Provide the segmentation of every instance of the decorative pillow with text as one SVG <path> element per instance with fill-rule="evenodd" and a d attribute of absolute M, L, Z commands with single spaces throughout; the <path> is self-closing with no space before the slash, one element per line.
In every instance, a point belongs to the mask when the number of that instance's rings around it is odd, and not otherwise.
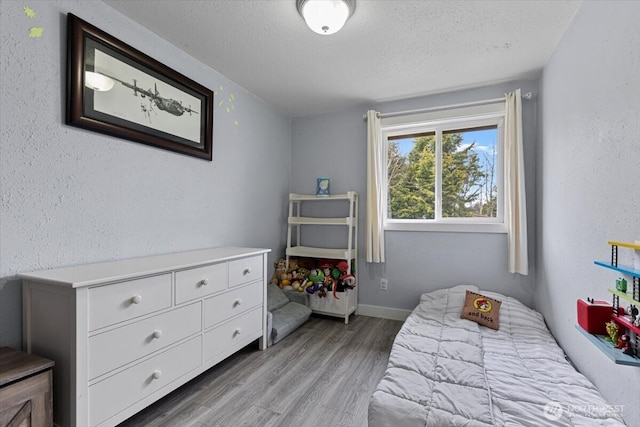
<path fill-rule="evenodd" d="M 501 301 L 466 290 L 466 298 L 461 317 L 462 318 L 474 321 L 481 325 L 497 330 L 499 329 L 499 312 L 501 304 Z"/>

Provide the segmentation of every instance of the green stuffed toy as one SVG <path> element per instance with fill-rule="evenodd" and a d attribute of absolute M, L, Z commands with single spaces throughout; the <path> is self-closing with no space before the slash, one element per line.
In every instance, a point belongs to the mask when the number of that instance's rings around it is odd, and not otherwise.
<path fill-rule="evenodd" d="M 321 287 L 324 280 L 324 275 L 321 269 L 313 269 L 309 272 L 307 286 L 306 284 L 305 289 L 309 294 L 313 294 L 318 291 L 319 291 Z"/>

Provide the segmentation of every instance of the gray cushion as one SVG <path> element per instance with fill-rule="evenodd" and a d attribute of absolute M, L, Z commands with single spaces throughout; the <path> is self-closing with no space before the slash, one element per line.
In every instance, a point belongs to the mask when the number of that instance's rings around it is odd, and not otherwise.
<path fill-rule="evenodd" d="M 282 307 L 288 303 L 289 303 L 289 300 L 279 287 L 273 284 L 269 283 L 267 286 L 267 310 L 270 312 Z"/>
<path fill-rule="evenodd" d="M 309 300 L 310 294 L 306 292 L 301 292 L 294 290 L 286 290 L 286 289 L 282 291 L 288 298 L 290 301 L 309 306 L 310 304 Z"/>
<path fill-rule="evenodd" d="M 273 311 L 273 321 L 271 335 L 272 343 L 276 343 L 285 337 L 309 319 L 312 312 L 310 308 L 304 305 L 292 302 L 284 306 Z"/>

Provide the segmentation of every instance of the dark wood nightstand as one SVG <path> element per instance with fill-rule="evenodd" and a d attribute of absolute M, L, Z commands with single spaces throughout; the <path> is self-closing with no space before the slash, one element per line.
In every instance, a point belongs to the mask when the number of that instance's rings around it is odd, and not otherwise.
<path fill-rule="evenodd" d="M 0 347 L 0 427 L 52 427 L 52 373 L 53 361 L 7 347 Z"/>

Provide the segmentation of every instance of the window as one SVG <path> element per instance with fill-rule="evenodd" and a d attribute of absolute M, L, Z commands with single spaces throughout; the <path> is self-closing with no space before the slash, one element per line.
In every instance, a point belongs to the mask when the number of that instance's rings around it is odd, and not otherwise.
<path fill-rule="evenodd" d="M 385 186 L 386 200 L 384 226 L 385 230 L 423 230 L 489 232 L 506 232 L 503 213 L 503 158 L 502 135 L 504 116 L 504 104 L 496 104 L 410 116 L 383 118 L 382 123 L 382 136 L 386 146 L 386 160 L 387 170 Z"/>

